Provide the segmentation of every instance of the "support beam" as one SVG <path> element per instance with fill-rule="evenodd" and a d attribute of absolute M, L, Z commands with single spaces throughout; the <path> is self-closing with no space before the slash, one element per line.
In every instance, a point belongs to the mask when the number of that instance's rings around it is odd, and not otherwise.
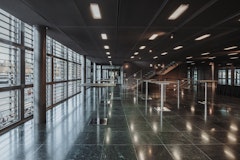
<path fill-rule="evenodd" d="M 34 123 L 37 124 L 46 124 L 46 27 L 37 25 L 34 25 L 34 63 L 34 112 Z"/>

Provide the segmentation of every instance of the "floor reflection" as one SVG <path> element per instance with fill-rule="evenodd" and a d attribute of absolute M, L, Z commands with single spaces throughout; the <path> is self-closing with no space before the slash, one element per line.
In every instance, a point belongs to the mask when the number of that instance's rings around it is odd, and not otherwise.
<path fill-rule="evenodd" d="M 90 88 L 85 91 L 85 95 L 80 94 L 57 106 L 47 112 L 47 125 L 35 127 L 32 120 L 31 120 L 0 136 L 0 151 L 1 159 L 7 160 L 42 159 L 55 159 L 59 160 L 68 159 L 137 159 L 141 160 L 156 159 L 237 159 L 240 155 L 240 132 L 239 105 L 240 99 L 219 96 L 210 94 L 212 98 L 206 107 L 198 103 L 204 96 L 201 89 L 193 91 L 185 90 L 181 92 L 180 106 L 178 107 L 177 102 L 176 91 L 167 89 L 166 100 L 163 106 L 169 110 L 158 110 L 160 94 L 159 93 L 159 88 L 149 89 L 149 95 L 154 99 L 148 100 L 146 104 L 144 99 L 138 98 L 133 91 L 122 90 L 118 87 L 100 88 Z M 90 120 L 95 118 L 108 118 L 108 125 L 89 125 Z"/>

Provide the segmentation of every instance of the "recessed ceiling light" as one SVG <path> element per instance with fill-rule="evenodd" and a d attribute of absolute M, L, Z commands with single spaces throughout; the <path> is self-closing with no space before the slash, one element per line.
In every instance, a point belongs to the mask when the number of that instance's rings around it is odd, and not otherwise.
<path fill-rule="evenodd" d="M 176 50 L 183 48 L 183 46 L 178 46 L 173 49 Z"/>
<path fill-rule="evenodd" d="M 230 56 L 237 55 L 239 53 L 236 52 L 231 53 L 227 54 Z"/>
<path fill-rule="evenodd" d="M 185 58 L 187 59 L 192 59 L 193 57 L 192 56 L 188 56 L 188 57 Z"/>
<path fill-rule="evenodd" d="M 186 61 L 186 63 L 191 63 L 195 61 L 193 61 Z"/>
<path fill-rule="evenodd" d="M 141 60 L 141 57 L 139 57 L 139 60 Z"/>
<path fill-rule="evenodd" d="M 103 40 L 107 40 L 107 34 L 103 33 L 102 32 L 101 37 Z"/>
<path fill-rule="evenodd" d="M 228 63 L 225 65 L 231 66 L 232 64 L 233 63 Z"/>
<path fill-rule="evenodd" d="M 146 48 L 146 46 L 140 46 L 139 50 L 140 48 L 141 50 Z"/>
<path fill-rule="evenodd" d="M 135 57 L 133 56 L 129 57 L 132 59 Z"/>
<path fill-rule="evenodd" d="M 158 34 L 153 34 L 149 39 L 149 40 L 153 40 L 157 38 Z"/>
<path fill-rule="evenodd" d="M 237 20 L 240 22 L 240 19 Z"/>
<path fill-rule="evenodd" d="M 231 50 L 237 48 L 237 46 L 233 46 L 229 47 L 223 49 L 225 50 Z"/>
<path fill-rule="evenodd" d="M 149 50 L 149 53 L 152 53 L 152 50 Z"/>
<path fill-rule="evenodd" d="M 153 64 L 150 64 L 150 67 L 153 67 Z"/>
<path fill-rule="evenodd" d="M 232 59 L 238 59 L 240 57 L 231 57 L 230 59 L 234 60 Z"/>
<path fill-rule="evenodd" d="M 112 56 L 108 56 L 109 60 L 111 57 Z"/>
<path fill-rule="evenodd" d="M 211 36 L 211 34 L 207 34 L 203 35 L 195 39 L 196 41 L 201 40 L 202 40 Z"/>
<path fill-rule="evenodd" d="M 159 56 L 154 56 L 153 59 L 157 59 L 158 57 Z"/>
<path fill-rule="evenodd" d="M 168 52 L 164 52 L 160 54 L 163 55 L 163 56 L 168 54 L 166 53 Z"/>
<path fill-rule="evenodd" d="M 175 20 L 176 19 L 181 15 L 188 9 L 189 5 L 190 4 L 182 4 L 169 16 L 168 20 Z"/>
<path fill-rule="evenodd" d="M 203 56 L 211 54 L 208 52 L 203 53 L 201 55 Z"/>
<path fill-rule="evenodd" d="M 140 52 L 135 52 L 134 55 L 138 55 L 139 53 Z"/>
<path fill-rule="evenodd" d="M 160 65 L 162 64 L 158 64 L 158 67 L 162 66 Z"/>
<path fill-rule="evenodd" d="M 101 15 L 99 5 L 96 3 L 91 3 L 90 6 L 91 13 L 93 18 L 96 19 L 101 19 L 102 18 Z"/>
<path fill-rule="evenodd" d="M 213 56 L 211 57 L 207 58 L 209 59 L 215 59 L 217 57 Z"/>
<path fill-rule="evenodd" d="M 106 52 L 106 55 L 110 55 L 110 52 Z"/>
<path fill-rule="evenodd" d="M 106 45 L 105 44 L 104 49 L 109 49 L 109 47 L 110 46 Z"/>

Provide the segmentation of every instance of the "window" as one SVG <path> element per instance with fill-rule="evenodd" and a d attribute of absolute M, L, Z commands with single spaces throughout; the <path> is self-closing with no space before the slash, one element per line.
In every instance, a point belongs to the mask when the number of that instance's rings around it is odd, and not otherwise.
<path fill-rule="evenodd" d="M 226 78 L 227 78 L 226 74 L 226 70 L 225 69 L 222 69 L 218 70 L 218 84 L 225 85 L 226 85 Z"/>
<path fill-rule="evenodd" d="M 240 86 L 240 69 L 235 69 L 234 72 L 234 85 L 236 86 Z"/>
<path fill-rule="evenodd" d="M 231 69 L 228 69 L 228 85 L 232 85 L 232 73 Z"/>

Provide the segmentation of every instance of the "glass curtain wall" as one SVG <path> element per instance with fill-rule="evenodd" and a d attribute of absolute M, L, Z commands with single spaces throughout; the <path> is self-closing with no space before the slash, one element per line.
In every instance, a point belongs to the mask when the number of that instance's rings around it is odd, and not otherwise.
<path fill-rule="evenodd" d="M 21 21 L 3 10 L 0 9 L 0 131 L 5 128 L 16 123 L 32 117 L 33 113 L 33 78 L 34 80 L 33 71 L 34 64 L 33 39 L 33 27 Z M 80 93 L 81 83 L 81 55 L 68 48 L 50 37 L 47 37 L 46 49 L 47 53 L 46 62 L 46 78 L 47 84 L 46 88 L 47 100 L 46 98 L 48 108 L 54 107 L 54 106 L 79 93 Z M 91 61 L 88 60 L 87 63 L 90 64 L 90 70 L 91 68 Z"/>
<path fill-rule="evenodd" d="M 73 51 L 55 40 L 49 37 L 47 37 L 47 43 L 46 47 L 47 47 L 46 69 L 47 93 L 47 107 L 52 107 L 79 93 L 80 93 L 81 77 L 81 59 L 80 57 L 81 55 Z"/>

